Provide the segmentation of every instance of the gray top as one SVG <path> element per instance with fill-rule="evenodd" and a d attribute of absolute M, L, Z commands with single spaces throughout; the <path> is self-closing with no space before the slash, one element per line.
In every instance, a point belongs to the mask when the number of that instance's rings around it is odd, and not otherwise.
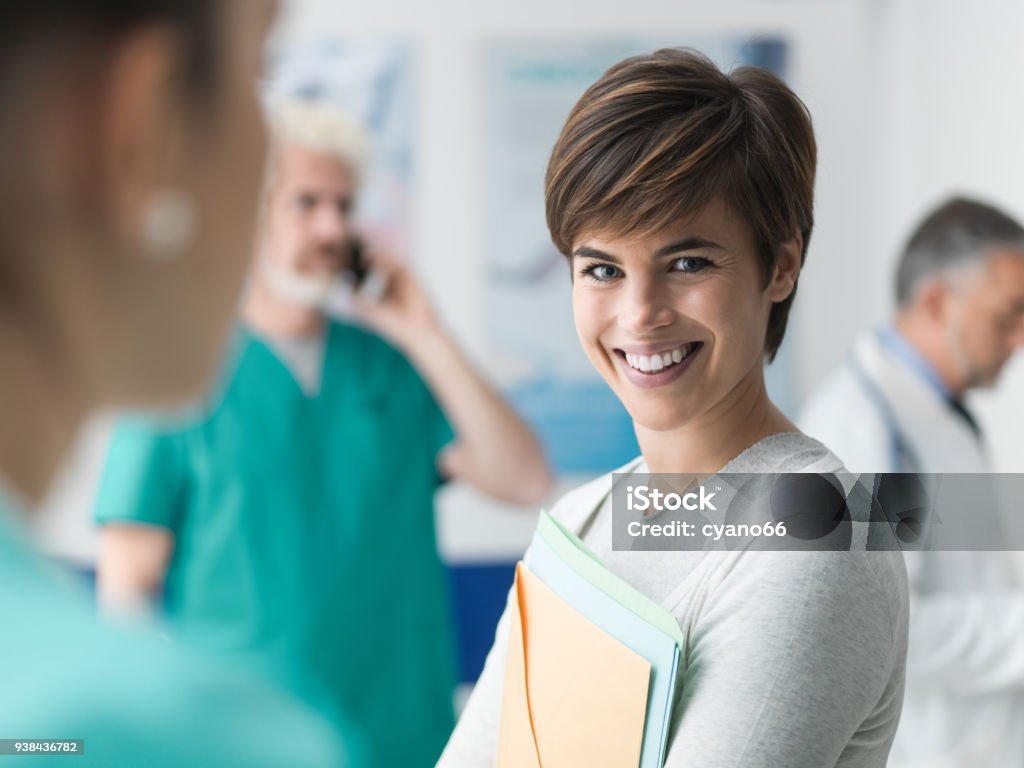
<path fill-rule="evenodd" d="M 266 343 L 289 371 L 307 397 L 316 397 L 320 392 L 326 346 L 326 333 L 318 333 L 308 336 L 273 337 L 259 334 L 250 328 L 250 332 Z"/>
<path fill-rule="evenodd" d="M 902 706 L 907 636 L 907 575 L 899 552 L 616 552 L 611 550 L 610 474 L 567 494 L 551 513 L 582 537 L 609 569 L 676 615 L 686 641 L 666 762 L 668 768 L 884 767 Z M 503 616 L 482 674 L 440 762 L 439 766 L 493 766 L 499 725 L 507 639 L 507 616 Z M 819 443 L 797 432 L 767 437 L 738 456 L 721 471 L 749 472 L 842 471 L 841 463 Z M 628 470 L 644 471 L 633 462 Z"/>

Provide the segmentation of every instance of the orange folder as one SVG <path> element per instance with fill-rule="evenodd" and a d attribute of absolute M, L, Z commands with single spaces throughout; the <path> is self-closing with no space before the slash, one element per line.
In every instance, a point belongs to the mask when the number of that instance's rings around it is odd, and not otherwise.
<path fill-rule="evenodd" d="M 520 563 L 516 570 L 516 600 L 512 602 L 497 758 L 497 768 L 574 768 L 579 765 L 597 768 L 636 768 L 640 760 L 651 664 L 585 618 Z"/>

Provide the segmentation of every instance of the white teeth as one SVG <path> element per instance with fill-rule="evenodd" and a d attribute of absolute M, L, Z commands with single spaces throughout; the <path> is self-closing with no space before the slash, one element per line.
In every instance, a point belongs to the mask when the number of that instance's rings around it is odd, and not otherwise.
<path fill-rule="evenodd" d="M 689 345 L 685 345 L 679 348 L 667 352 L 649 356 L 626 353 L 625 357 L 628 365 L 633 368 L 642 372 L 656 372 L 683 361 L 689 354 Z"/>

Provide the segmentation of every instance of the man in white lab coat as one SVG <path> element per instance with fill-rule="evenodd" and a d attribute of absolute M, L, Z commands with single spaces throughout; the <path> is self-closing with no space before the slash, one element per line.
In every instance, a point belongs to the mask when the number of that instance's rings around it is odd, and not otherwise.
<path fill-rule="evenodd" d="M 832 449 L 852 472 L 902 472 L 957 473 L 989 471 L 981 430 L 962 402 L 969 389 L 994 385 L 1005 363 L 1024 342 L 1024 229 L 1016 220 L 985 204 L 958 197 L 938 207 L 917 227 L 900 258 L 896 279 L 897 308 L 891 325 L 858 338 L 846 361 L 807 406 L 800 427 Z M 1000 768 L 1024 765 L 1024 587 L 1010 553 L 968 552 L 907 552 L 911 592 L 911 621 L 905 706 L 889 765 L 901 768 Z"/>

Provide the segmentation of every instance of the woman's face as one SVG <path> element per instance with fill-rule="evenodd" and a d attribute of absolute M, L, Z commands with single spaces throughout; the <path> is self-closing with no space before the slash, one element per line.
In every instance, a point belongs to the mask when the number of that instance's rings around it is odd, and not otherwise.
<path fill-rule="evenodd" d="M 625 239 L 600 233 L 583 234 L 572 246 L 573 306 L 578 336 L 590 360 L 640 427 L 658 432 L 683 427 L 729 402 L 739 403 L 760 393 L 765 332 L 771 304 L 786 297 L 793 283 L 777 273 L 765 288 L 759 257 L 750 228 L 717 199 L 699 212 L 652 236 Z"/>

